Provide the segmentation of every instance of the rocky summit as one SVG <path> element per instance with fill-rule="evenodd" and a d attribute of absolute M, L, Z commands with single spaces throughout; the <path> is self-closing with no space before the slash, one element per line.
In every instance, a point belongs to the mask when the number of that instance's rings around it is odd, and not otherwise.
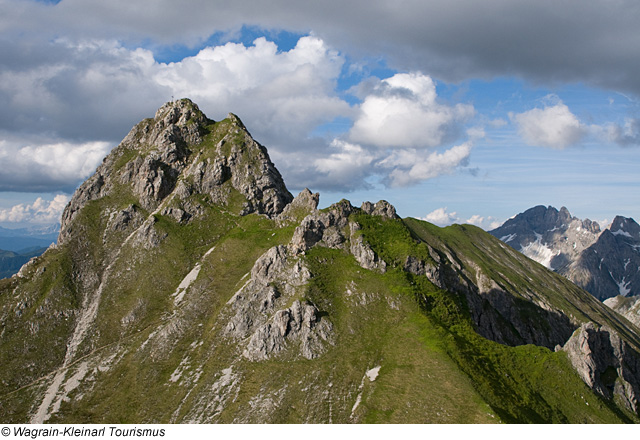
<path fill-rule="evenodd" d="M 0 281 L 0 418 L 7 423 L 474 423 L 521 422 L 603 423 L 640 421 L 638 371 L 640 339 L 636 326 L 583 290 L 476 227 L 455 225 L 444 229 L 412 218 L 401 219 L 388 201 L 353 206 L 347 199 L 318 210 L 319 195 L 306 189 L 293 198 L 264 147 L 255 141 L 235 114 L 217 122 L 207 118 L 193 102 L 185 99 L 164 104 L 153 118 L 139 122 L 77 191 L 65 210 L 58 244 L 24 266 L 16 276 Z"/>

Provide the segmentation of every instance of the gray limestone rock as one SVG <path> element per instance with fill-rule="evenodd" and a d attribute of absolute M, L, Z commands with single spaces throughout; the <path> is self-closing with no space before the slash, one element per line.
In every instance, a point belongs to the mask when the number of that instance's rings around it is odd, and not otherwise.
<path fill-rule="evenodd" d="M 640 355 L 614 331 L 604 326 L 599 328 L 590 322 L 581 325 L 567 342 L 562 349 L 567 355 L 573 366 L 586 384 L 597 393 L 607 398 L 618 397 L 627 408 L 636 413 L 640 413 L 639 401 L 640 395 Z"/>
<path fill-rule="evenodd" d="M 277 219 L 279 225 L 283 225 L 292 222 L 298 222 L 308 215 L 309 215 L 316 211 L 319 201 L 319 193 L 312 193 L 307 187 L 294 198 L 292 202 L 287 205 Z"/>
<path fill-rule="evenodd" d="M 183 211 L 168 211 L 163 215 L 169 215 L 179 222 L 188 222 L 190 217 L 203 211 L 200 205 L 188 202 L 189 197 L 195 193 L 209 196 L 209 202 L 224 205 L 228 202 L 232 186 L 246 198 L 246 203 L 239 214 L 244 215 L 254 212 L 276 218 L 293 199 L 286 187 L 280 174 L 271 161 L 265 148 L 254 140 L 236 115 L 229 114 L 224 135 L 215 147 L 215 154 L 207 153 L 208 158 L 202 158 L 201 153 L 193 154 L 205 138 L 214 122 L 210 120 L 188 98 L 167 103 L 157 111 L 154 119 L 147 119 L 136 125 L 117 148 L 112 151 L 98 168 L 95 174 L 79 187 L 63 213 L 59 242 L 64 243 L 73 233 L 73 220 L 78 212 L 89 202 L 109 195 L 114 187 L 129 187 L 139 206 L 149 212 L 156 210 L 164 202 L 173 198 L 180 201 L 180 206 L 171 208 Z"/>
<path fill-rule="evenodd" d="M 132 224 L 136 224 L 140 221 L 142 216 L 140 215 L 139 210 L 135 205 L 131 204 L 126 208 L 120 211 L 113 212 L 107 225 L 107 231 L 123 231 L 127 229 Z"/>
<path fill-rule="evenodd" d="M 362 203 L 361 210 L 370 215 L 378 216 L 389 219 L 397 219 L 401 218 L 397 215 L 395 207 L 383 199 L 374 204 L 367 201 Z"/>
<path fill-rule="evenodd" d="M 566 208 L 562 207 L 559 211 L 552 207 L 536 206 L 508 220 L 500 227 L 489 232 L 518 251 L 549 268 L 561 272 L 564 268 L 578 257 L 580 253 L 596 241 L 601 231 L 598 224 L 588 219 L 582 220 L 572 216 Z"/>
<path fill-rule="evenodd" d="M 415 275 L 424 275 L 435 285 L 440 288 L 444 288 L 445 286 L 441 270 L 440 265 L 436 265 L 425 262 L 413 256 L 407 256 L 403 268 L 406 271 Z"/>
<path fill-rule="evenodd" d="M 350 246 L 350 251 L 360 265 L 362 267 L 369 270 L 374 270 L 382 273 L 386 272 L 386 262 L 378 257 L 368 244 L 363 239 L 362 235 L 356 234 L 360 227 L 357 223 L 351 221 L 350 226 L 351 235 Z"/>
<path fill-rule="evenodd" d="M 601 231 L 599 224 L 588 219 L 581 220 L 572 216 L 564 206 L 559 211 L 552 207 L 537 206 L 517 215 L 490 233 L 529 257 L 564 276 L 602 301 L 618 295 L 627 296 L 637 295 L 640 291 L 640 226 L 631 218 L 617 216 L 609 228 Z"/>
<path fill-rule="evenodd" d="M 349 222 L 349 215 L 355 210 L 348 201 L 344 200 L 331 206 L 328 212 L 324 212 L 316 211 L 303 219 L 300 225 L 295 229 L 293 237 L 289 246 L 289 251 L 294 255 L 298 255 L 308 250 L 317 244 L 323 245 L 333 248 L 343 248 L 346 240 L 344 230 Z"/>
<path fill-rule="evenodd" d="M 155 218 L 152 216 L 145 220 L 144 222 L 134 235 L 133 242 L 137 245 L 145 249 L 150 250 L 157 247 L 167 236 L 167 234 L 158 232 L 155 227 Z"/>
<path fill-rule="evenodd" d="M 317 308 L 310 304 L 303 304 L 297 299 L 290 308 L 277 311 L 273 316 L 271 322 L 266 323 L 256 330 L 243 353 L 246 358 L 253 361 L 263 360 L 286 349 L 287 343 L 299 342 L 301 355 L 308 359 L 317 358 L 324 350 L 324 342 L 329 341 L 331 337 L 332 325 L 327 319 L 319 319 Z"/>
<path fill-rule="evenodd" d="M 569 265 L 561 273 L 576 284 L 589 292 L 597 298 L 603 300 L 620 295 L 625 296 L 632 296 L 640 294 L 640 226 L 631 218 L 617 216 L 610 227 L 602 232 L 596 242 L 581 252 L 578 258 Z"/>

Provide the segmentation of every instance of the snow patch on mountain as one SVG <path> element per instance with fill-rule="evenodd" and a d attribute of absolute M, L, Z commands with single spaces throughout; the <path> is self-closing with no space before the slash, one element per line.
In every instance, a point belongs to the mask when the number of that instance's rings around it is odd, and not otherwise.
<path fill-rule="evenodd" d="M 615 235 L 622 235 L 629 238 L 633 238 L 631 234 L 621 229 L 616 230 L 618 231 L 612 231 L 612 234 Z"/>
<path fill-rule="evenodd" d="M 521 252 L 528 257 L 538 262 L 548 268 L 552 270 L 551 264 L 551 259 L 558 254 L 546 245 L 547 244 L 542 243 L 542 235 L 535 232 L 536 240 L 521 248 L 520 252 Z"/>
<path fill-rule="evenodd" d="M 625 282 L 625 278 L 623 276 L 623 278 L 618 284 L 620 295 L 624 296 L 628 296 L 631 290 L 628 287 L 630 283 L 631 282 Z"/>

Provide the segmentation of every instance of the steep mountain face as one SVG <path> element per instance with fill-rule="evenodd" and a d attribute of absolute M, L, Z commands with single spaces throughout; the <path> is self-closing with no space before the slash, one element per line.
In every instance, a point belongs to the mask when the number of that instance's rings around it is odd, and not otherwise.
<path fill-rule="evenodd" d="M 566 277 L 601 300 L 620 295 L 624 296 L 633 295 L 640 291 L 640 227 L 632 218 L 616 217 L 609 228 L 601 231 L 597 223 L 572 217 L 564 206 L 559 212 L 552 207 L 537 206 L 517 215 L 490 233 L 529 257 Z"/>
<path fill-rule="evenodd" d="M 306 189 L 293 199 L 263 146 L 254 141 L 236 115 L 219 122 L 208 120 L 190 100 L 165 104 L 153 118 L 140 122 L 75 194 L 65 211 L 58 245 L 22 268 L 19 275 L 0 282 L 0 415 L 6 422 L 168 422 L 319 422 L 338 423 L 377 422 L 639 422 L 638 350 L 640 339 L 629 322 L 562 277 L 537 264 L 480 229 L 469 226 L 438 227 L 415 219 L 399 219 L 392 205 L 384 201 L 355 207 L 345 200 L 318 211 L 319 196 Z M 589 347 L 590 361 L 581 362 L 583 347 Z"/>

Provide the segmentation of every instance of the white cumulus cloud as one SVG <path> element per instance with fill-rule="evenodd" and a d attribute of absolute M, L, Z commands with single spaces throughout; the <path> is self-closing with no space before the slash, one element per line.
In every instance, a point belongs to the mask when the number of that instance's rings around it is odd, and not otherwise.
<path fill-rule="evenodd" d="M 465 223 L 477 226 L 483 229 L 488 231 L 496 228 L 502 225 L 502 222 L 491 216 L 486 217 L 476 214 L 475 214 L 465 221 Z"/>
<path fill-rule="evenodd" d="M 347 187 L 351 186 L 354 180 L 363 181 L 371 169 L 371 165 L 375 158 L 375 156 L 368 152 L 359 145 L 353 144 L 335 139 L 331 144 L 335 151 L 327 157 L 322 157 L 315 160 L 315 168 L 326 176 L 330 180 L 338 185 L 342 185 Z"/>
<path fill-rule="evenodd" d="M 450 106 L 438 103 L 435 84 L 430 77 L 420 73 L 399 73 L 387 79 L 381 80 L 364 100 L 349 135 L 351 141 L 383 148 L 432 148 L 442 145 L 459 128 L 458 124 L 467 120 L 475 114 L 472 105 L 460 104 Z"/>
<path fill-rule="evenodd" d="M 457 212 L 448 212 L 448 207 L 442 207 L 434 210 L 421 219 L 434 224 L 442 227 L 447 226 L 460 221 Z"/>
<path fill-rule="evenodd" d="M 158 63 L 149 49 L 130 49 L 115 41 L 54 39 L 38 51 L 51 52 L 38 63 L 31 63 L 15 52 L 16 62 L 0 72 L 0 94 L 13 104 L 0 109 L 0 133 L 6 133 L 0 151 L 6 165 L 0 172 L 0 190 L 25 191 L 71 191 L 96 168 L 100 161 L 134 124 L 153 113 L 158 106 L 172 98 L 190 97 L 212 119 L 222 119 L 231 111 L 240 116 L 255 138 L 268 147 L 287 182 L 293 187 L 314 185 L 318 188 L 349 189 L 367 186 L 366 179 L 374 175 L 395 186 L 405 186 L 451 172 L 467 161 L 471 143 L 451 147 L 461 136 L 476 139 L 485 135 L 479 126 L 466 130 L 465 124 L 474 114 L 473 106 L 466 104 L 443 104 L 438 97 L 434 80 L 419 72 L 395 74 L 387 79 L 363 80 L 360 103 L 350 103 L 339 93 L 337 84 L 345 65 L 345 58 L 318 36 L 300 37 L 294 47 L 284 50 L 262 36 L 251 44 L 229 43 L 204 48 L 194 55 L 172 63 Z M 340 118 L 349 122 L 334 142 L 314 136 L 315 130 Z M 31 132 L 36 141 L 20 138 L 24 132 Z"/>
<path fill-rule="evenodd" d="M 0 210 L 0 222 L 7 222 L 41 224 L 47 224 L 56 223 L 60 221 L 63 210 L 70 199 L 68 195 L 58 194 L 51 200 L 45 200 L 39 196 L 32 204 L 19 204 L 7 209 Z"/>
<path fill-rule="evenodd" d="M 11 191 L 21 191 L 46 192 L 64 189 L 68 191 L 74 189 L 76 183 L 87 178 L 92 174 L 113 145 L 106 142 L 90 142 L 77 144 L 65 142 L 50 144 L 39 144 L 21 145 L 5 141 L 0 141 L 0 159 L 3 165 L 0 169 L 0 190 Z"/>
<path fill-rule="evenodd" d="M 518 127 L 518 131 L 528 145 L 549 147 L 559 149 L 578 143 L 586 135 L 588 130 L 570 110 L 565 104 L 560 101 L 552 106 L 546 106 L 543 108 L 535 108 L 522 113 L 515 114 L 511 112 L 510 116 Z"/>
<path fill-rule="evenodd" d="M 191 97 L 210 117 L 218 117 L 230 112 L 239 114 L 261 141 L 280 148 L 299 143 L 292 140 L 303 138 L 318 125 L 351 113 L 349 105 L 334 94 L 335 82 L 340 74 L 344 61 L 337 51 L 331 50 L 319 37 L 307 36 L 299 39 L 295 47 L 287 51 L 279 51 L 277 45 L 262 37 L 255 40 L 251 46 L 233 43 L 203 49 L 196 55 L 176 63 L 158 64 L 153 79 L 158 85 L 171 90 L 176 97 Z"/>
<path fill-rule="evenodd" d="M 455 146 L 447 150 L 442 153 L 434 152 L 427 154 L 419 150 L 403 150 L 395 151 L 387 158 L 380 163 L 383 166 L 392 168 L 389 177 L 391 185 L 397 187 L 406 186 L 437 177 L 438 176 L 451 173 L 460 166 L 467 165 L 472 147 L 471 143 L 467 142 L 460 145 Z"/>

